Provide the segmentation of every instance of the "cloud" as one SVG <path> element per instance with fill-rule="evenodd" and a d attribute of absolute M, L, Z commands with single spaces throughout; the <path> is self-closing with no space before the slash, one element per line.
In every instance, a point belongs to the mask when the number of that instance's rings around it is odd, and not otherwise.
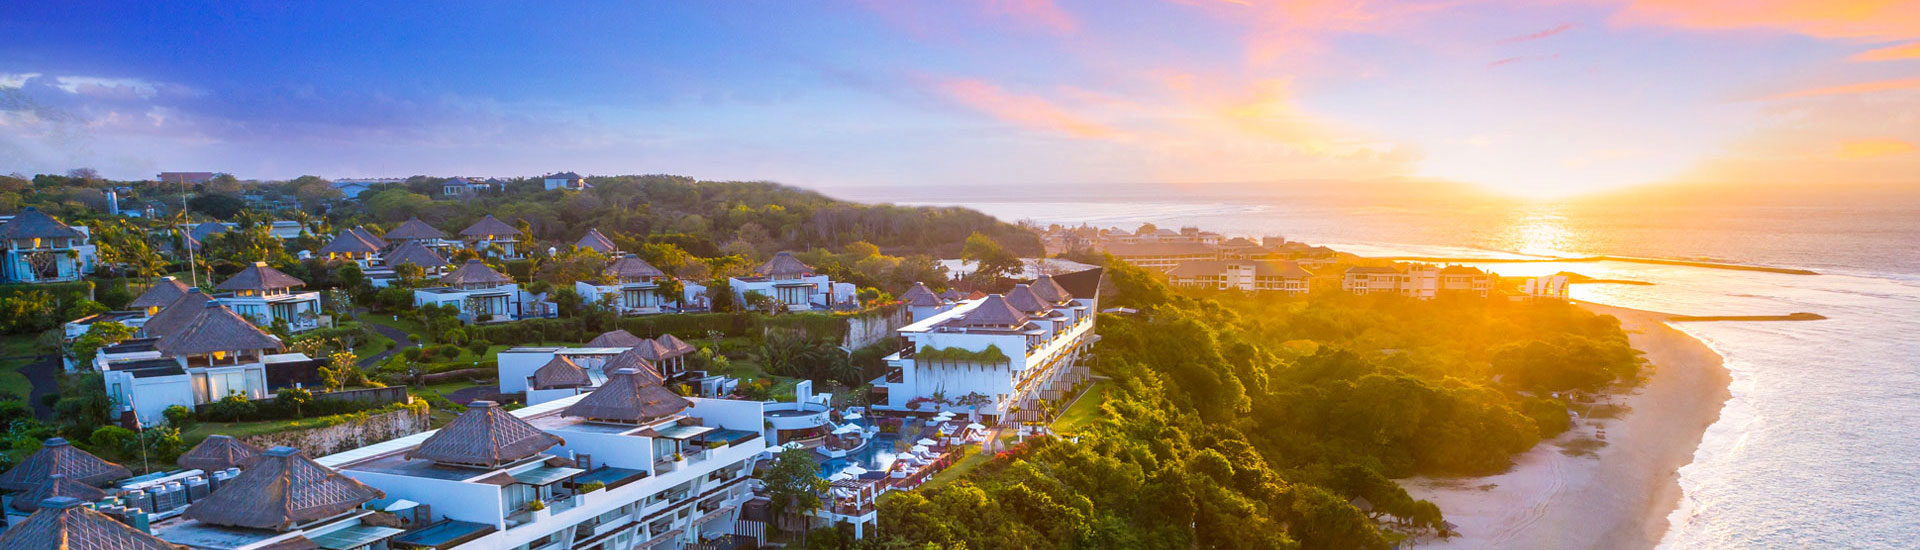
<path fill-rule="evenodd" d="M 1030 128 L 1061 133 L 1077 138 L 1092 139 L 1116 137 L 1119 133 L 1112 128 L 1074 113 L 1043 97 L 1010 93 L 995 85 L 978 79 L 948 79 L 938 83 L 937 88 L 945 96 L 966 106 L 1004 121 Z"/>
<path fill-rule="evenodd" d="M 1882 80 L 1788 92 L 1762 98 L 1768 100 L 1791 99 L 1824 96 L 1864 94 L 1900 90 L 1920 89 L 1920 78 L 1904 78 L 1898 79 Z"/>
<path fill-rule="evenodd" d="M 0 73 L 0 89 L 13 89 L 22 88 L 27 82 L 40 76 L 40 73 Z"/>
<path fill-rule="evenodd" d="M 1840 144 L 1837 156 L 1842 159 L 1853 160 L 1868 159 L 1911 154 L 1920 151 L 1920 148 L 1909 142 L 1897 139 L 1887 138 L 1875 138 L 1844 141 Z"/>
<path fill-rule="evenodd" d="M 1373 2 L 1365 0 L 1223 0 L 1212 2 L 1182 0 L 1194 5 L 1218 19 L 1243 27 L 1247 61 L 1254 66 L 1268 65 L 1301 52 L 1323 49 L 1322 40 L 1331 35 L 1368 32 L 1384 32 L 1415 16 L 1450 7 L 1443 2 Z"/>
<path fill-rule="evenodd" d="M 1078 26 L 1075 19 L 1051 0 L 989 0 L 983 4 L 988 13 L 1012 18 L 1019 21 L 1043 27 L 1062 34 L 1075 32 Z"/>
<path fill-rule="evenodd" d="M 154 82 L 136 78 L 114 78 L 83 76 L 56 76 L 54 87 L 70 94 L 107 99 L 132 100 L 150 100 L 161 94 L 180 95 L 198 95 L 195 91 L 185 86 L 161 82 Z"/>
<path fill-rule="evenodd" d="M 1549 29 L 1529 34 L 1505 38 L 1500 40 L 1499 43 L 1504 44 L 1510 44 L 1538 40 L 1554 36 L 1572 29 L 1574 25 L 1570 23 L 1565 23 Z"/>
<path fill-rule="evenodd" d="M 1822 38 L 1906 39 L 1920 37 L 1920 3 L 1900 0 L 1635 0 L 1613 17 L 1614 22 L 1622 24 L 1653 25 L 1705 30 L 1770 29 Z"/>
<path fill-rule="evenodd" d="M 1912 42 L 1905 44 L 1875 49 L 1854 55 L 1850 59 L 1854 61 L 1867 62 L 1888 61 L 1920 58 L 1920 42 Z"/>

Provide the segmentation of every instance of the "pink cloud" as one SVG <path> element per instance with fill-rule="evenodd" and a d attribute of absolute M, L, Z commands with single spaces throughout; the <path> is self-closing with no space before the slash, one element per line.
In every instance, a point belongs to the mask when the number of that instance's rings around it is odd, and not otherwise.
<path fill-rule="evenodd" d="M 1546 30 L 1524 35 L 1510 37 L 1500 40 L 1499 43 L 1504 44 L 1510 44 L 1538 40 L 1557 35 L 1572 29 L 1574 25 L 1570 23 L 1565 23 Z"/>
<path fill-rule="evenodd" d="M 1909 43 L 1866 51 L 1852 56 L 1850 60 L 1865 62 L 1888 61 L 1920 58 L 1920 42 L 1911 42 Z"/>
<path fill-rule="evenodd" d="M 1777 100 L 1824 96 L 1862 94 L 1890 91 L 1920 89 L 1920 78 L 1904 78 L 1898 79 L 1882 80 L 1843 85 L 1809 89 L 1795 91 L 1769 96 L 1763 99 Z"/>
<path fill-rule="evenodd" d="M 949 79 L 937 83 L 938 90 L 947 97 L 961 104 L 1001 120 L 1029 128 L 1061 133 L 1077 138 L 1088 139 L 1112 138 L 1119 134 L 1113 128 L 1079 115 L 1043 97 L 1011 93 L 991 83 L 975 79 Z"/>
<path fill-rule="evenodd" d="M 985 3 L 985 8 L 989 13 L 1015 19 L 1022 22 L 1044 27 L 1062 34 L 1074 32 L 1078 27 L 1075 19 L 1051 0 L 990 0 Z"/>

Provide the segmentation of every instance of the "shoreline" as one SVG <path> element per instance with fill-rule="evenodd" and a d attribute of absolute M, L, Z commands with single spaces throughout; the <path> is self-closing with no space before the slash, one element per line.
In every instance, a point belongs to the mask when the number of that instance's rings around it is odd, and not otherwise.
<path fill-rule="evenodd" d="M 1574 263 L 1612 261 L 1618 262 L 1682 266 L 1741 271 L 1750 271 L 1797 275 L 1820 275 L 1816 271 L 1801 269 L 1702 261 L 1600 255 L 1596 256 L 1561 258 L 1489 258 L 1422 256 L 1379 256 L 1370 258 L 1394 261 L 1441 263 L 1548 263 L 1561 262 Z"/>
<path fill-rule="evenodd" d="M 1434 501 L 1461 533 L 1449 540 L 1425 540 L 1415 548 L 1655 548 L 1669 527 L 1669 518 L 1683 498 L 1677 469 L 1691 463 L 1708 426 L 1715 422 L 1730 395 L 1731 376 L 1719 355 L 1701 341 L 1668 325 L 1674 315 L 1580 302 L 1582 308 L 1619 318 L 1635 349 L 1643 351 L 1651 366 L 1646 382 L 1630 393 L 1612 397 L 1609 402 L 1625 405 L 1625 413 L 1602 419 L 1577 419 L 1575 428 L 1516 457 L 1513 469 L 1498 475 L 1464 478 L 1411 478 L 1400 481 L 1414 498 Z M 1605 444 L 1596 448 L 1598 430 L 1605 429 Z"/>

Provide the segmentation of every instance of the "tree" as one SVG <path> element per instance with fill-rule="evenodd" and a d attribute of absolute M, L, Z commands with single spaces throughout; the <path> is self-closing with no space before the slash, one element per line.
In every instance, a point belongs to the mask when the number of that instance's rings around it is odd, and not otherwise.
<path fill-rule="evenodd" d="M 962 258 L 976 263 L 975 269 L 969 277 L 973 283 L 997 289 L 1005 279 L 1023 270 L 1024 266 L 1020 258 L 983 233 L 975 232 L 967 238 L 962 250 Z"/>
<path fill-rule="evenodd" d="M 202 193 L 189 200 L 188 205 L 193 211 L 208 215 L 223 221 L 231 220 L 247 207 L 244 200 L 238 197 L 224 194 L 212 193 Z"/>
<path fill-rule="evenodd" d="M 656 282 L 656 286 L 652 291 L 661 304 L 671 303 L 676 305 L 680 304 L 685 289 L 684 285 L 680 280 L 671 278 L 665 278 Z"/>
<path fill-rule="evenodd" d="M 76 360 L 80 365 L 91 365 L 98 350 L 104 347 L 118 343 L 132 337 L 135 330 L 121 323 L 108 321 L 104 322 L 93 323 L 85 334 L 75 340 L 71 347 Z"/>
<path fill-rule="evenodd" d="M 819 466 L 805 449 L 787 449 L 778 454 L 771 465 L 761 477 L 769 497 L 769 513 L 775 518 L 798 517 L 804 528 L 811 523 L 807 518 L 825 506 L 821 496 L 829 487 L 828 483 L 819 476 Z M 777 520 L 769 524 L 777 531 L 780 524 Z"/>
<path fill-rule="evenodd" d="M 292 407 L 296 418 L 303 418 L 302 407 L 313 400 L 313 394 L 307 389 L 296 387 L 286 387 L 276 393 L 275 401 L 281 406 Z"/>
<path fill-rule="evenodd" d="M 741 297 L 742 305 L 746 309 L 752 311 L 763 311 L 770 314 L 775 313 L 777 308 L 780 304 L 777 300 L 757 290 L 748 290 Z"/>
<path fill-rule="evenodd" d="M 196 413 L 192 408 L 180 405 L 172 405 L 163 410 L 163 416 L 166 418 L 168 425 L 183 431 L 191 430 L 197 421 Z"/>

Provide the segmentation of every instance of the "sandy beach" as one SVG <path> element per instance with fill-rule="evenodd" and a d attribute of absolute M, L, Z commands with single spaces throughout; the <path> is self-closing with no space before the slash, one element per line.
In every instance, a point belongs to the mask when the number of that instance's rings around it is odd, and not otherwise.
<path fill-rule="evenodd" d="M 1729 394 L 1729 377 L 1720 357 L 1702 342 L 1664 324 L 1665 314 L 1584 303 L 1589 310 L 1619 317 L 1634 347 L 1644 352 L 1654 368 L 1647 382 L 1633 393 L 1613 398 L 1628 409 L 1610 418 L 1578 420 L 1574 429 L 1517 457 L 1514 469 L 1499 475 L 1474 478 L 1415 478 L 1403 481 L 1410 494 L 1439 504 L 1449 522 L 1459 525 L 1460 537 L 1420 544 L 1417 548 L 1500 549 L 1602 549 L 1655 547 L 1669 526 L 1668 517 L 1682 497 L 1676 470 L 1690 462 L 1706 428 L 1716 420 Z M 1604 446 L 1598 446 L 1596 433 L 1605 430 Z"/>

